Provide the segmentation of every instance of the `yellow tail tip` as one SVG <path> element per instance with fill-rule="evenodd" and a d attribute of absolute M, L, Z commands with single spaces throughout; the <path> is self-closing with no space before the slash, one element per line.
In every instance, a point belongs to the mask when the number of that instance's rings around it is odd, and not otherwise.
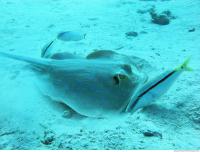
<path fill-rule="evenodd" d="M 175 69 L 177 71 L 183 70 L 188 71 L 193 71 L 193 69 L 188 66 L 188 65 L 190 61 L 191 57 L 190 57 L 186 59 L 180 66 Z"/>

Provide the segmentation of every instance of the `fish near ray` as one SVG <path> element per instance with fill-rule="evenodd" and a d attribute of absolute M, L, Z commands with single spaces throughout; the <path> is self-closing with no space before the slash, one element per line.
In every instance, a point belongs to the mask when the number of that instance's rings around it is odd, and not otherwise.
<path fill-rule="evenodd" d="M 169 89 L 174 83 L 181 74 L 185 71 L 191 71 L 193 70 L 189 67 L 188 66 L 190 58 L 186 59 L 181 65 L 176 68 L 175 68 L 172 70 L 166 71 L 153 79 L 140 88 L 132 98 L 130 103 L 127 106 L 125 111 L 128 112 L 133 112 L 141 108 L 145 107 L 149 105 L 154 101 L 160 97 L 169 90 Z"/>
<path fill-rule="evenodd" d="M 86 33 L 83 33 L 75 31 L 63 31 L 65 32 L 61 32 L 57 35 L 57 39 L 64 41 L 79 41 L 85 39 L 86 35 Z"/>

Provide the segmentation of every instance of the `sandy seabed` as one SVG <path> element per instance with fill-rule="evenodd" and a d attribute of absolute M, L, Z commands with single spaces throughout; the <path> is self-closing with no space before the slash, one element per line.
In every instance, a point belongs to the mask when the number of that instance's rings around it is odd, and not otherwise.
<path fill-rule="evenodd" d="M 190 65 L 194 70 L 191 72 L 184 72 L 169 91 L 153 105 L 127 116 L 102 119 L 83 118 L 75 117 L 66 118 L 63 107 L 49 103 L 47 98 L 43 97 L 34 86 L 36 80 L 33 73 L 24 63 L 4 58 L 0 58 L 0 149 L 188 149 L 200 149 L 200 54 L 200 0 L 33 0 L 0 0 L 0 51 L 11 52 L 39 58 L 42 46 L 56 36 L 58 32 L 73 30 L 83 31 L 87 34 L 86 39 L 82 41 L 74 43 L 69 43 L 65 48 L 67 51 L 81 55 L 85 55 L 95 49 L 107 49 L 128 55 L 133 55 L 147 60 L 156 69 L 158 74 L 166 69 L 175 67 L 183 62 L 187 57 L 192 56 Z M 173 17 L 168 25 L 160 25 L 152 23 L 149 10 L 153 8 L 158 12 L 162 12 L 168 10 L 172 13 Z M 138 32 L 127 37 L 126 32 Z"/>

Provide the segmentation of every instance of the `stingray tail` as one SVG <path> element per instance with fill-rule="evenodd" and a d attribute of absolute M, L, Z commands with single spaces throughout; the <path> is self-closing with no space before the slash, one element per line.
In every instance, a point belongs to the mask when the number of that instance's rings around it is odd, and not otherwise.
<path fill-rule="evenodd" d="M 34 58 L 20 55 L 12 54 L 10 53 L 0 52 L 0 56 L 1 56 L 17 60 L 26 62 L 31 64 L 39 68 L 47 68 L 49 65 L 49 61 L 45 59 L 46 60 Z"/>

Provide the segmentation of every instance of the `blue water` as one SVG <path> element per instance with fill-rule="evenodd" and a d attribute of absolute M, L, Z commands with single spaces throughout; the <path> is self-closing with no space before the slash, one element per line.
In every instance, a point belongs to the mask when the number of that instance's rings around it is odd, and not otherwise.
<path fill-rule="evenodd" d="M 162 149 L 169 150 L 200 150 L 200 74 L 199 70 L 200 26 L 200 0 L 194 0 L 86 0 L 36 0 L 32 1 L 18 0 L 5 0 L 0 2 L 0 34 L 1 40 L 0 49 L 0 149 L 62 149 L 66 150 L 77 149 L 84 150 L 93 149 L 97 150 L 104 149 L 158 150 Z M 180 70 L 180 66 L 190 57 L 190 62 Z M 174 75 L 180 71 L 182 72 L 178 77 Z M 130 110 L 126 107 L 130 105 Z"/>

